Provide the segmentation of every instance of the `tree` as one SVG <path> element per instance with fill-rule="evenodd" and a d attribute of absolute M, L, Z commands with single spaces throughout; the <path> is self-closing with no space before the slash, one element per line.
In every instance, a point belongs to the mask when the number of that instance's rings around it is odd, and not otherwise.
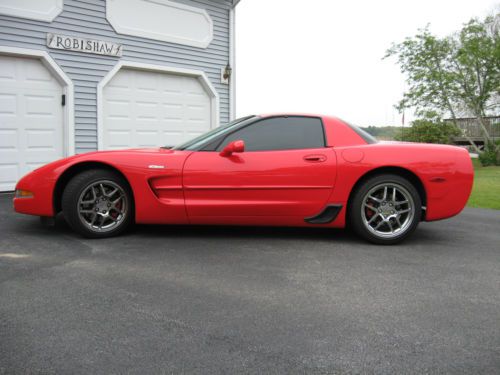
<path fill-rule="evenodd" d="M 500 147 L 493 142 L 487 128 L 485 118 L 488 114 L 496 114 L 499 108 L 500 86 L 500 14 L 482 20 L 472 19 L 458 32 L 442 39 L 430 33 L 428 26 L 415 35 L 398 44 L 394 44 L 387 52 L 385 58 L 395 56 L 402 72 L 407 76 L 408 88 L 397 107 L 401 111 L 407 108 L 415 108 L 418 115 L 430 110 L 450 117 L 456 126 L 458 114 L 475 117 L 482 131 L 485 146 L 500 156 Z M 478 146 L 468 137 L 472 146 L 480 153 Z"/>
<path fill-rule="evenodd" d="M 455 100 L 466 108 L 476 119 L 483 132 L 485 145 L 490 144 L 492 140 L 487 130 L 484 118 L 491 107 L 495 107 L 498 103 L 493 100 L 500 89 L 500 33 L 494 18 L 490 17 L 483 22 L 474 19 L 465 25 L 458 35 L 452 62 L 453 63 L 452 78 L 458 83 L 459 87 L 454 93 Z"/>

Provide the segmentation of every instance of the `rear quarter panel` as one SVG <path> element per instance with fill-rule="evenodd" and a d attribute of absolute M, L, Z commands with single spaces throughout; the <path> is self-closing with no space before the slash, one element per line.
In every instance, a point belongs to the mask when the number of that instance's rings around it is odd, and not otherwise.
<path fill-rule="evenodd" d="M 429 221 L 443 219 L 456 215 L 463 209 L 469 197 L 473 181 L 473 172 L 472 163 L 466 150 L 454 146 L 405 143 L 382 143 L 358 146 L 335 147 L 338 160 L 337 181 L 329 202 L 342 203 L 344 210 L 335 222 L 335 226 L 344 226 L 346 209 L 350 194 L 358 181 L 364 176 L 379 169 L 394 167 L 406 169 L 419 178 L 423 185 L 426 196 L 426 213 L 425 220 Z"/>

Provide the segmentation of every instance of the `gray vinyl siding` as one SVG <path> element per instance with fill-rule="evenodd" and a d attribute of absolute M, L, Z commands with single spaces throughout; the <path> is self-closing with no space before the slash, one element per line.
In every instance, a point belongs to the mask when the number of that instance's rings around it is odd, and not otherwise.
<path fill-rule="evenodd" d="M 73 82 L 75 99 L 75 145 L 76 153 L 92 151 L 97 149 L 97 84 L 113 67 L 120 58 L 67 51 L 54 50 L 46 48 L 46 34 L 50 32 L 67 35 L 112 41 L 123 45 L 123 60 L 199 70 L 204 71 L 218 93 L 220 101 L 219 114 L 220 124 L 229 121 L 229 91 L 228 86 L 220 83 L 220 69 L 226 65 L 229 60 L 229 10 L 232 3 L 228 0 L 176 0 L 181 3 L 206 9 L 212 19 L 214 26 L 213 40 L 206 49 L 159 41 L 138 37 L 117 34 L 106 19 L 106 0 L 65 0 L 62 13 L 51 23 L 0 15 L 0 45 L 47 51 Z"/>

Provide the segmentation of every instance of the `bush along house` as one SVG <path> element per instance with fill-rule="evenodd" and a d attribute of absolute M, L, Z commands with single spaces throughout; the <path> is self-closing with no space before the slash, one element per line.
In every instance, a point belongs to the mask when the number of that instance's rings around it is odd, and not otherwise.
<path fill-rule="evenodd" d="M 53 160 L 74 154 L 98 150 L 175 145 L 233 119 L 234 110 L 234 8 L 239 0 L 25 0 L 1 0 L 0 5 L 0 191 L 12 191 L 18 179 L 28 172 Z"/>

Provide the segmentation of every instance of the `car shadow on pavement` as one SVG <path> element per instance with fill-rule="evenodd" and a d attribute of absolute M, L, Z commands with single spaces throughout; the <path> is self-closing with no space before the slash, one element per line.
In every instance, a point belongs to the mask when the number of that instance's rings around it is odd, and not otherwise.
<path fill-rule="evenodd" d="M 348 231 L 339 229 L 321 228 L 270 227 L 244 226 L 221 226 L 217 225 L 211 226 L 199 226 L 191 225 L 173 226 L 151 225 L 136 225 L 132 233 L 149 236 L 170 236 L 181 237 L 202 238 L 207 237 L 225 239 L 233 239 L 237 238 L 242 239 L 253 239 L 257 238 L 264 239 L 297 239 L 320 240 L 329 240 L 336 239 L 344 241 L 356 241 L 356 238 Z"/>
<path fill-rule="evenodd" d="M 347 229 L 325 228 L 278 227 L 238 226 L 204 225 L 156 225 L 134 224 L 124 233 L 120 236 L 166 237 L 185 238 L 206 238 L 233 239 L 237 238 L 244 239 L 253 239 L 257 238 L 266 239 L 303 239 L 312 240 L 327 241 L 336 240 L 346 242 L 351 242 L 362 241 Z M 71 236 L 79 236 L 68 225 L 60 213 L 56 219 L 56 225 L 52 228 L 46 228 L 49 230 Z M 35 220 L 30 225 L 43 227 L 39 221 Z"/>
<path fill-rule="evenodd" d="M 133 226 L 120 236 L 127 238 L 140 237 L 145 237 L 153 239 L 165 238 L 188 239 L 201 239 L 208 238 L 220 240 L 241 240 L 254 239 L 295 240 L 317 242 L 325 242 L 355 245 L 367 245 L 367 243 L 348 228 L 344 229 L 330 228 L 280 227 L 235 226 L 205 225 L 146 225 L 138 224 Z M 38 219 L 26 221 L 21 225 L 16 226 L 16 232 L 37 234 L 48 236 L 64 235 L 69 237 L 80 238 L 79 234 L 75 233 L 68 225 L 60 213 L 56 219 L 55 226 L 50 228 L 44 228 Z M 420 245 L 431 244 L 435 245 L 440 242 L 449 240 L 445 233 L 430 228 L 427 223 L 422 223 L 415 233 L 401 244 L 406 245 Z"/>

